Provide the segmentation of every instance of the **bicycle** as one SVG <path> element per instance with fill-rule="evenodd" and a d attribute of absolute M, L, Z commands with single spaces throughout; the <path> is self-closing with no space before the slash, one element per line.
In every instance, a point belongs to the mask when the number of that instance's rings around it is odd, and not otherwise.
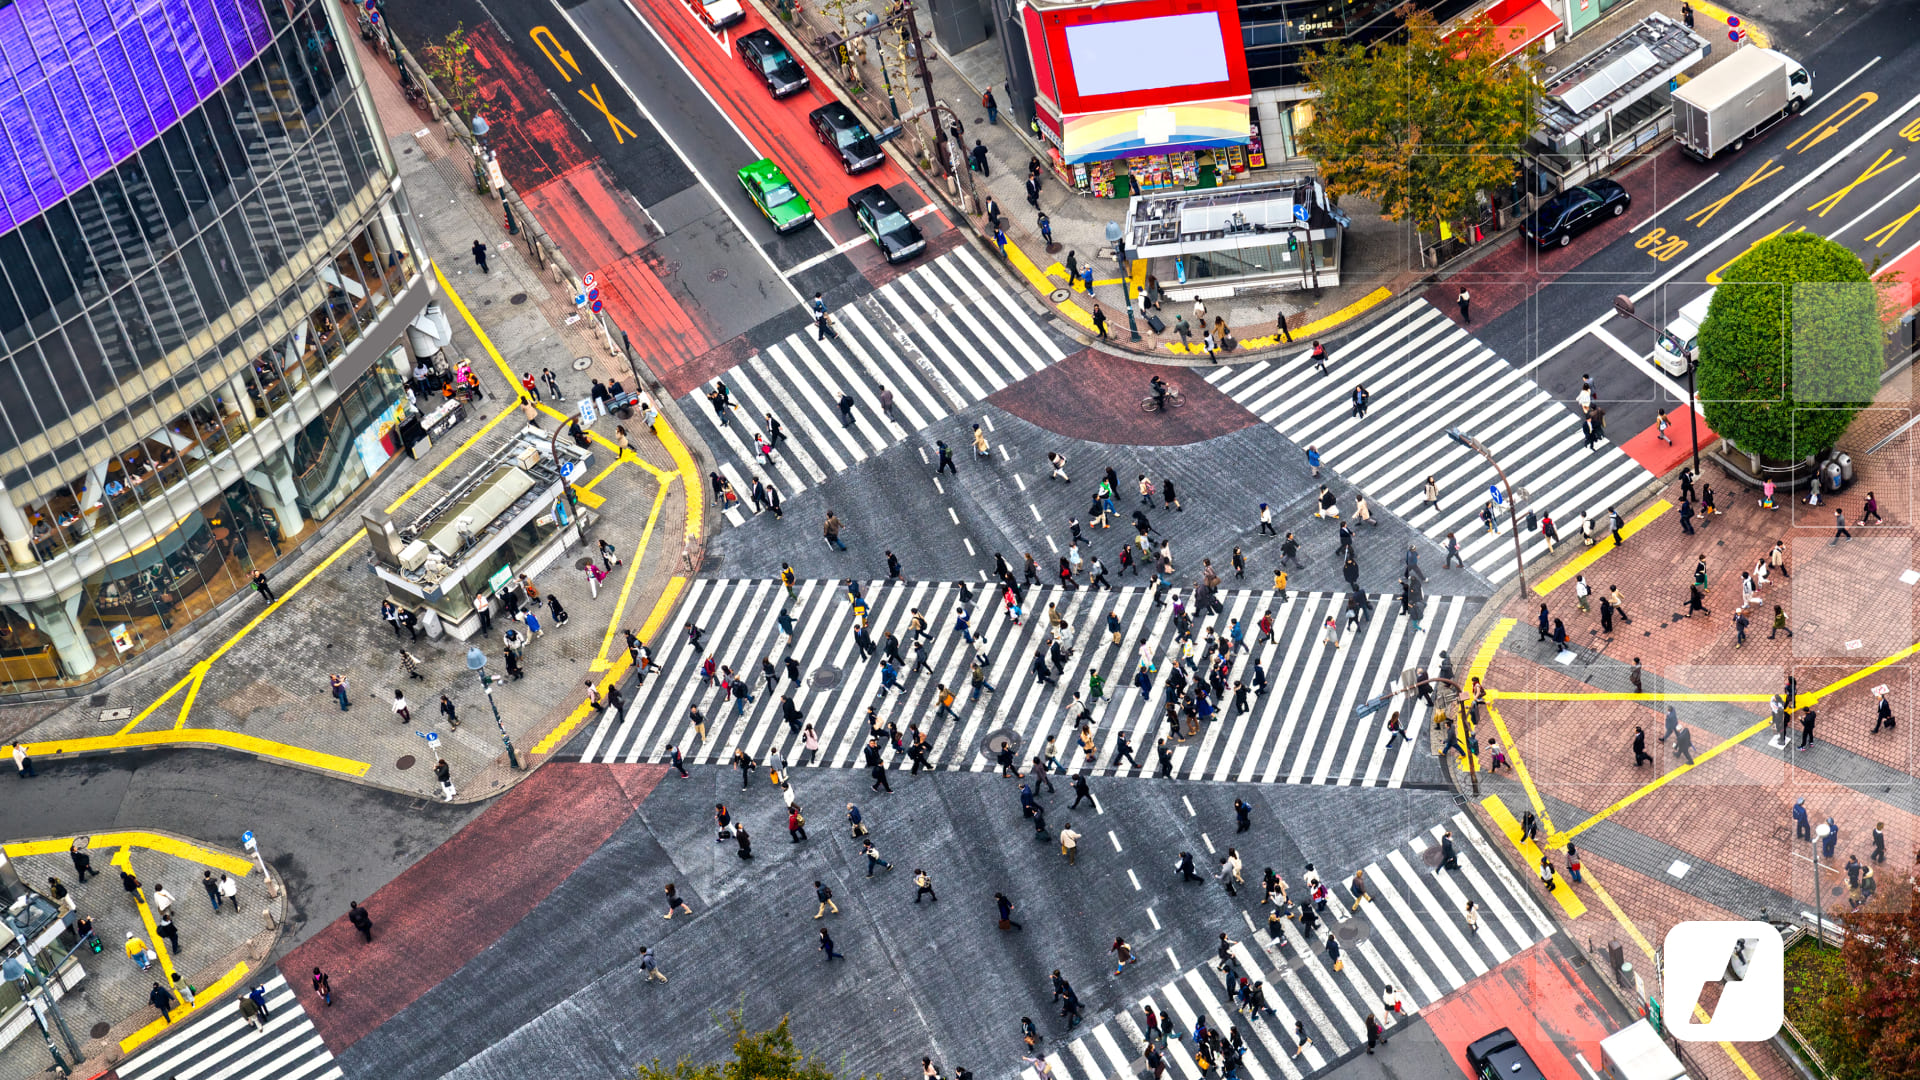
<path fill-rule="evenodd" d="M 1185 404 L 1184 397 L 1176 391 L 1169 390 L 1165 395 L 1166 408 L 1178 408 Z M 1144 412 L 1160 411 L 1154 395 L 1148 395 L 1141 400 L 1141 406 Z"/>

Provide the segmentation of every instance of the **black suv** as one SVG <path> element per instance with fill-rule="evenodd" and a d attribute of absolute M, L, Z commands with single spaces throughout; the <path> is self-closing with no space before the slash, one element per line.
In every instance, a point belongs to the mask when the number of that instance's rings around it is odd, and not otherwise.
<path fill-rule="evenodd" d="M 758 74 L 775 98 L 784 98 L 809 87 L 809 78 L 804 70 L 770 30 L 763 28 L 751 32 L 737 39 L 735 43 L 741 60 Z"/>
<path fill-rule="evenodd" d="M 921 231 L 902 211 L 882 186 L 876 184 L 857 191 L 848 197 L 848 206 L 863 229 L 874 239 L 889 263 L 903 261 L 923 251 L 926 245 Z"/>
<path fill-rule="evenodd" d="M 1540 247 L 1567 246 L 1573 235 L 1584 231 L 1608 217 L 1618 217 L 1630 207 L 1631 197 L 1621 185 L 1611 180 L 1599 179 L 1567 190 L 1543 203 L 1524 223 L 1523 232 Z"/>
<path fill-rule="evenodd" d="M 844 104 L 835 100 L 811 112 L 808 118 L 813 130 L 822 143 L 836 151 L 847 174 L 854 174 L 881 164 L 883 155 L 879 144 Z"/>

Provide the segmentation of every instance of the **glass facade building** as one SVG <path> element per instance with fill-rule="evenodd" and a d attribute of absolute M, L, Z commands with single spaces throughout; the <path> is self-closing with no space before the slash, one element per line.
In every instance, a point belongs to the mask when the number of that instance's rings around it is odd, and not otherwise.
<path fill-rule="evenodd" d="M 0 523 L 0 693 L 83 685 L 139 658 L 249 585 L 252 574 L 286 556 L 371 479 L 396 451 L 392 430 L 407 407 L 405 328 L 426 305 L 429 284 L 389 151 L 334 0 L 14 0 L 0 8 Z"/>

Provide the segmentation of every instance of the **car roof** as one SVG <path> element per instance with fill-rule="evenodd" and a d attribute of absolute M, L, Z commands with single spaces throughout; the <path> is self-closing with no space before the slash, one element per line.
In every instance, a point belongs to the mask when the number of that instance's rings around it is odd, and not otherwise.
<path fill-rule="evenodd" d="M 1684 322 L 1690 331 L 1696 330 L 1705 319 L 1708 307 L 1716 291 L 1711 288 L 1681 307 L 1676 313 L 1669 325 L 1669 329 L 1674 329 Z"/>
<path fill-rule="evenodd" d="M 1467 1053 L 1476 1056 L 1483 1056 L 1510 1044 L 1518 1045 L 1517 1037 L 1507 1028 L 1502 1028 L 1473 1041 L 1467 1048 Z"/>
<path fill-rule="evenodd" d="M 741 168 L 739 174 L 763 183 L 788 182 L 783 170 L 770 159 L 764 158 Z"/>
<path fill-rule="evenodd" d="M 853 193 L 851 197 L 867 204 L 877 212 L 885 212 L 900 209 L 882 185 L 874 184 Z"/>
<path fill-rule="evenodd" d="M 777 38 L 769 29 L 761 28 L 750 32 L 736 40 L 742 43 L 750 43 L 758 47 L 785 49 Z"/>
<path fill-rule="evenodd" d="M 814 110 L 811 115 L 818 116 L 842 126 L 854 126 L 859 124 L 858 120 L 845 104 L 836 100 L 829 102 Z"/>

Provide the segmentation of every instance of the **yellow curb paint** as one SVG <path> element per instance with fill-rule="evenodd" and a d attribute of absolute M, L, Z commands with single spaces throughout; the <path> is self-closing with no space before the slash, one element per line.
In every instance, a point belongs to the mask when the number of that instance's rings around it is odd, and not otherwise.
<path fill-rule="evenodd" d="M 190 670 L 189 674 L 185 676 L 152 703 L 137 714 L 126 724 L 115 733 L 124 734 L 141 724 L 183 689 L 197 680 L 197 674 Z"/>
<path fill-rule="evenodd" d="M 1392 298 L 1393 292 L 1385 287 L 1380 287 L 1357 300 L 1321 318 L 1302 325 L 1289 324 L 1289 329 L 1295 344 L 1303 347 L 1307 344 L 1299 339 L 1319 333 L 1323 333 L 1346 322 Z M 1239 339 L 1241 347 L 1251 349 L 1262 349 L 1288 344 L 1277 331 L 1275 333 L 1254 338 Z M 1167 348 L 1174 353 L 1197 354 L 1206 352 L 1202 345 L 1176 342 L 1168 343 Z"/>
<path fill-rule="evenodd" d="M 211 849 L 172 836 L 140 831 L 117 831 L 85 834 L 91 848 L 136 847 L 169 855 L 243 877 L 256 868 L 250 859 Z M 38 855 L 63 854 L 69 851 L 75 837 L 63 837 L 6 844 L 2 849 L 7 856 L 15 858 Z"/>
<path fill-rule="evenodd" d="M 1538 595 L 1544 596 L 1555 589 L 1569 582 L 1615 548 L 1610 532 L 1605 537 L 1564 564 L 1550 575 L 1534 583 L 1531 589 Z M 1621 529 L 1623 539 L 1632 536 L 1672 509 L 1672 505 L 1663 499 L 1634 515 Z"/>
<path fill-rule="evenodd" d="M 606 501 L 604 497 L 590 491 L 575 491 L 575 498 L 578 503 L 594 510 L 600 509 Z"/>
<path fill-rule="evenodd" d="M 1520 826 L 1498 795 L 1490 795 L 1482 801 L 1483 807 L 1508 841 L 1513 843 L 1538 881 L 1537 874 L 1543 853 L 1541 849 L 1531 841 L 1520 838 Z M 1564 875 L 1557 875 L 1551 894 L 1570 918 L 1576 919 L 1586 913 L 1587 907 L 1574 891 Z"/>
<path fill-rule="evenodd" d="M 654 425 L 656 433 L 675 461 L 678 472 L 682 479 L 684 496 L 687 505 L 685 535 L 688 540 L 697 540 L 704 535 L 703 528 L 705 489 L 696 464 L 687 448 L 663 417 L 656 415 Z"/>
<path fill-rule="evenodd" d="M 1490 697 L 1486 710 L 1512 763 L 1516 778 L 1522 785 L 1536 814 L 1547 833 L 1551 836 L 1553 829 L 1550 815 L 1538 790 L 1531 778 L 1524 760 L 1499 711 L 1492 706 Z M 1483 642 L 1468 670 L 1469 678 L 1467 689 L 1470 694 L 1473 677 L 1481 679 L 1483 683 L 1492 661 L 1504 639 L 1516 628 L 1517 620 L 1503 617 L 1496 625 Z"/>
<path fill-rule="evenodd" d="M 1764 693 L 1714 693 L 1694 692 L 1657 694 L 1624 692 L 1503 691 L 1489 690 L 1489 699 L 1582 702 L 1617 701 L 1673 702 L 1768 702 L 1772 695 Z M 1812 700 L 1813 694 L 1804 692 L 1799 696 L 1803 700 Z"/>
<path fill-rule="evenodd" d="M 247 964 L 242 961 L 213 984 L 196 992 L 196 1004 L 189 1006 L 182 1001 L 174 1011 L 176 1017 L 189 1015 L 203 1008 L 208 1008 L 221 1001 L 225 993 L 239 984 L 251 970 Z M 120 1040 L 119 1047 L 123 1054 L 129 1053 L 174 1026 L 163 1019 L 156 1019 Z"/>
<path fill-rule="evenodd" d="M 1694 765 L 1680 765 L 1598 812 L 1579 824 L 1571 827 L 1563 833 L 1555 833 L 1549 838 L 1557 844 L 1571 838 L 1660 789 L 1675 778 L 1695 770 L 1716 756 L 1731 749 L 1753 736 L 1771 729 L 1771 720 L 1761 721 L 1704 751 L 1694 754 Z"/>
<path fill-rule="evenodd" d="M 1607 909 L 1649 960 L 1657 959 L 1654 947 L 1619 905 L 1594 877 L 1591 871 L 1583 869 L 1584 882 Z M 1760 1080 L 1756 1072 L 1730 1043 L 1720 1042 L 1720 1047 L 1728 1054 L 1729 1058 L 1748 1080 Z M 1696 1002 L 1694 1016 L 1704 1023 L 1711 1018 Z"/>
<path fill-rule="evenodd" d="M 1024 278 L 1046 299 L 1058 286 L 1048 278 L 1018 246 L 1009 241 L 1005 249 L 1007 259 Z M 1096 332 L 1090 313 L 1070 301 L 1055 305 L 1056 313 L 1076 323 L 1089 332 Z"/>
<path fill-rule="evenodd" d="M 615 459 L 597 473 L 584 484 L 575 486 L 577 492 L 588 492 L 593 490 L 597 484 L 611 474 L 621 463 L 621 455 L 616 454 Z"/>
<path fill-rule="evenodd" d="M 29 753 L 37 757 L 50 757 L 65 753 L 82 753 L 173 746 L 214 746 L 352 777 L 364 777 L 371 768 L 367 763 L 236 732 L 204 728 L 176 728 L 165 732 L 131 733 L 25 744 Z"/>
<path fill-rule="evenodd" d="M 686 583 L 687 578 L 676 576 L 670 580 L 639 633 L 643 641 L 650 641 L 672 609 Z M 589 705 L 582 703 L 553 731 L 534 746 L 531 753 L 538 754 L 550 753 L 565 742 L 592 711 Z M 610 675 L 602 683 L 619 681 L 631 666 L 631 656 L 623 652 L 609 666 Z"/>
<path fill-rule="evenodd" d="M 628 562 L 628 571 L 624 578 L 618 600 L 608 622 L 601 647 L 589 670 L 596 672 L 606 671 L 611 665 L 607 658 L 619 628 L 653 532 L 661 514 L 669 488 L 664 484 L 657 488 L 655 498 L 641 537 Z"/>

